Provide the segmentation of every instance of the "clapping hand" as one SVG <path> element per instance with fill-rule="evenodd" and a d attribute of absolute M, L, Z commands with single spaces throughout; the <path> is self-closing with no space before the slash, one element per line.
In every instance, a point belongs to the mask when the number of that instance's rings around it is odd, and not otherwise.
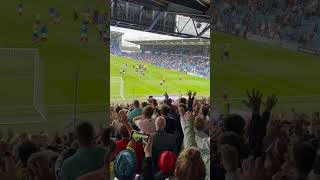
<path fill-rule="evenodd" d="M 195 91 L 194 90 L 192 98 L 194 101 L 195 96 L 197 95 L 197 92 Z"/>
<path fill-rule="evenodd" d="M 164 95 L 166 101 L 167 100 L 169 99 L 169 96 L 166 91 L 163 95 Z"/>
<path fill-rule="evenodd" d="M 253 89 L 252 90 L 252 91 L 247 90 L 247 94 L 248 100 L 244 100 L 243 103 L 250 109 L 254 112 L 255 112 L 259 113 L 260 111 L 261 104 L 262 100 L 262 94 L 259 90 Z"/>
<path fill-rule="evenodd" d="M 188 107 L 189 111 L 192 111 L 192 108 L 195 97 L 197 93 L 195 92 L 192 93 L 192 91 L 190 89 L 187 93 L 188 97 L 188 101 L 187 104 L 188 102 Z"/>
<path fill-rule="evenodd" d="M 266 112 L 271 112 L 272 108 L 274 107 L 278 100 L 277 96 L 273 94 L 273 95 L 267 97 L 267 99 L 265 103 L 264 104 L 266 108 Z"/>
<path fill-rule="evenodd" d="M 190 90 L 188 90 L 187 93 L 188 98 L 191 99 L 192 93 L 192 91 Z"/>
<path fill-rule="evenodd" d="M 170 105 L 169 98 L 169 96 L 166 91 L 164 94 L 165 100 L 164 98 L 164 102 L 165 104 Z"/>
<path fill-rule="evenodd" d="M 188 98 L 194 100 L 195 97 L 197 93 L 196 91 L 192 93 L 192 91 L 190 90 L 188 91 L 187 92 Z"/>

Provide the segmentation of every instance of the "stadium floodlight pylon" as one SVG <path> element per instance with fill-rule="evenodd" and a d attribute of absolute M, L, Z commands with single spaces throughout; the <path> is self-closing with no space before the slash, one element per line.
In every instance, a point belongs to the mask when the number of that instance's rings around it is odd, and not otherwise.
<path fill-rule="evenodd" d="M 112 86 L 111 85 L 110 95 L 111 93 L 110 97 L 115 100 L 119 99 L 119 97 L 123 100 L 125 100 L 124 91 L 124 81 L 122 77 L 116 76 L 111 76 L 110 79 L 110 83 Z"/>
<path fill-rule="evenodd" d="M 25 116 L 26 113 L 35 117 L 41 117 L 39 118 L 30 118 L 31 120 L 27 122 L 21 122 L 17 121 L 5 122 L 0 121 L 0 124 L 32 123 L 33 122 L 47 122 L 45 103 L 43 83 L 43 64 L 40 57 L 39 50 L 31 48 L 0 48 L 0 60 L 1 64 L 0 71 L 0 83 L 2 84 L 2 88 L 0 90 L 0 97 L 2 102 L 0 104 L 0 120 L 4 115 L 8 115 L 11 111 L 14 116 Z"/>

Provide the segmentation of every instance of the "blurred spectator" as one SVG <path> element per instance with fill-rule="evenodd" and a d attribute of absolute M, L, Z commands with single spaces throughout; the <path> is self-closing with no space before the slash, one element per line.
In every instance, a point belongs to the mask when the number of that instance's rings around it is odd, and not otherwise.
<path fill-rule="evenodd" d="M 97 170 L 103 166 L 104 162 L 104 157 L 105 151 L 103 148 L 97 147 L 93 144 L 94 142 L 94 129 L 92 125 L 86 122 L 83 122 L 77 126 L 76 131 L 76 135 L 77 135 L 80 147 L 76 153 L 70 157 L 65 160 L 62 165 L 61 172 L 61 180 L 73 180 L 88 172 L 92 171 Z"/>

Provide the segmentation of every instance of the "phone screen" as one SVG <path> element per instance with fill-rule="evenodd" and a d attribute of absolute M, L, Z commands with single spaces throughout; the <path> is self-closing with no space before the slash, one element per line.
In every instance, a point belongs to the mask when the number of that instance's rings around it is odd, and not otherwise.
<path fill-rule="evenodd" d="M 131 136 L 131 137 L 134 141 L 143 143 L 147 143 L 149 138 L 149 135 L 141 133 L 141 132 L 136 131 L 132 131 Z"/>

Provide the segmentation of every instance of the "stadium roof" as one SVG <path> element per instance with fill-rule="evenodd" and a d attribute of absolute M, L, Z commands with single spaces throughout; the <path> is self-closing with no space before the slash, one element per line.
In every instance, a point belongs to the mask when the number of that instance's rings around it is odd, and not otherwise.
<path fill-rule="evenodd" d="M 210 45 L 210 41 L 209 39 L 193 38 L 189 38 L 187 39 L 180 39 L 162 40 L 128 40 L 128 42 L 129 42 L 140 45 L 181 45 L 193 45 L 202 46 L 206 46 Z"/>
<path fill-rule="evenodd" d="M 154 33 L 142 31 L 126 28 L 111 26 L 110 27 L 111 32 L 116 32 L 123 33 L 123 40 L 127 41 L 144 40 L 156 40 L 167 39 L 165 40 L 174 39 L 183 39 L 180 37 L 178 37 L 166 35 Z"/>
<path fill-rule="evenodd" d="M 131 3 L 141 5 L 150 9 L 151 10 L 162 11 L 171 12 L 175 12 L 179 14 L 189 15 L 201 17 L 205 18 L 206 17 L 210 18 L 209 10 L 210 6 L 210 0 L 117 0 Z"/>
<path fill-rule="evenodd" d="M 134 13 L 139 14 L 143 11 L 153 10 L 156 14 L 154 18 L 152 18 L 150 22 L 142 24 L 137 23 L 136 21 L 132 21 L 128 19 L 120 19 L 124 17 L 115 17 L 111 16 L 110 24 L 113 26 L 121 27 L 139 30 L 148 32 L 152 32 L 174 36 L 186 38 L 190 38 L 194 37 L 199 38 L 210 38 L 209 32 L 210 28 L 210 8 L 211 0 L 111 0 L 112 6 L 115 10 L 113 14 L 117 11 L 122 8 L 116 8 L 118 3 L 124 3 L 141 6 L 142 8 Z M 153 28 L 158 22 L 161 12 L 164 13 L 164 12 L 173 15 L 172 17 L 179 16 L 190 17 L 184 21 L 176 21 L 176 26 L 175 24 L 176 31 L 168 30 L 168 31 Z M 188 31 L 187 29 L 191 28 L 194 30 Z M 164 17 L 167 18 L 168 14 Z M 189 25 L 192 24 L 192 26 Z"/>

